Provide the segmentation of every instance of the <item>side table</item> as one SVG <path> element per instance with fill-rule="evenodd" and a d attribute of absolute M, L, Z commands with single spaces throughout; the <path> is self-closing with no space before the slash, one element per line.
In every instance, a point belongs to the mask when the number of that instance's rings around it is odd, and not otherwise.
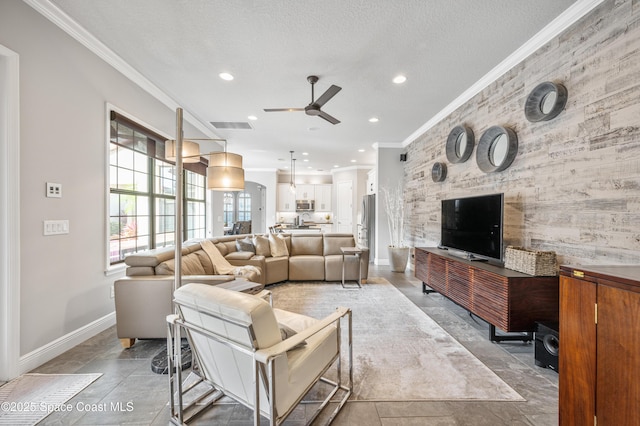
<path fill-rule="evenodd" d="M 342 254 L 342 280 L 341 284 L 343 288 L 347 288 L 345 285 L 345 256 L 350 255 L 357 257 L 358 267 L 358 274 L 357 287 L 361 288 L 361 281 L 362 270 L 361 259 L 362 250 L 356 247 L 339 247 Z"/>

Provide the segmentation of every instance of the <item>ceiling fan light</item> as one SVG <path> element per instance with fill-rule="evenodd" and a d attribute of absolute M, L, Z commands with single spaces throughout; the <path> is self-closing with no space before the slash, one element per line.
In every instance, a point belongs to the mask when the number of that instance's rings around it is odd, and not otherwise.
<path fill-rule="evenodd" d="M 244 173 L 244 169 L 238 167 L 224 166 L 211 166 L 207 168 L 207 189 L 217 191 L 239 191 L 244 190 L 245 186 Z"/>
<path fill-rule="evenodd" d="M 200 162 L 200 148 L 198 143 L 191 141 L 187 140 L 183 140 L 182 149 L 182 159 L 183 163 L 196 163 Z M 165 143 L 165 159 L 169 161 L 175 162 L 176 160 L 175 140 L 167 140 Z"/>

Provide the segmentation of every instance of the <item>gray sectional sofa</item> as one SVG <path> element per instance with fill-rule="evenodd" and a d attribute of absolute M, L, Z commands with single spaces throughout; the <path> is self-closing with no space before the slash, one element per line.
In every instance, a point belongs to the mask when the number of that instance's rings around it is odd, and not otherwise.
<path fill-rule="evenodd" d="M 259 274 L 242 277 L 219 274 L 209 255 L 204 251 L 199 241 L 187 242 L 183 244 L 182 272 L 184 284 L 192 281 L 218 285 L 232 281 L 249 279 L 259 283 L 252 291 L 260 291 L 267 285 L 285 281 L 303 281 L 307 282 L 326 281 L 338 282 L 342 280 L 343 258 L 340 247 L 356 247 L 354 235 L 341 233 L 311 234 L 276 234 L 286 244 L 286 253 L 279 252 L 269 244 L 269 235 L 257 234 L 232 235 L 207 239 L 215 245 L 220 253 L 230 264 L 240 267 L 251 265 L 258 268 Z M 117 334 L 124 347 L 130 347 L 137 338 L 166 338 L 165 316 L 172 313 L 172 303 L 174 260 L 174 247 L 168 247 L 132 254 L 125 258 L 127 276 L 114 282 Z M 368 275 L 369 250 L 361 247 L 362 253 L 359 259 L 354 256 L 345 256 L 345 280 L 357 280 L 360 272 L 364 283 Z"/>

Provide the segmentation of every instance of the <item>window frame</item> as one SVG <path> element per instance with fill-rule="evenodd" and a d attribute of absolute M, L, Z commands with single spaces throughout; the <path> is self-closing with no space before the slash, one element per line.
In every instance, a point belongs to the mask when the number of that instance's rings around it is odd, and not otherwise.
<path fill-rule="evenodd" d="M 251 193 L 245 190 L 243 191 L 225 191 L 223 197 L 223 223 L 228 226 L 239 221 L 252 221 L 252 211 L 251 206 L 253 201 L 253 197 Z M 241 200 L 243 198 L 248 201 L 248 209 L 240 210 Z M 231 206 L 231 211 L 227 210 L 226 206 Z M 230 198 L 231 202 L 227 202 Z"/>
<path fill-rule="evenodd" d="M 169 193 L 158 191 L 156 185 L 160 182 L 157 178 L 156 173 L 161 164 L 169 164 L 175 171 L 175 163 L 164 159 L 164 142 L 172 137 L 166 136 L 142 121 L 132 117 L 111 105 L 107 103 L 106 124 L 106 220 L 106 272 L 108 276 L 111 271 L 119 271 L 125 268 L 121 245 L 118 249 L 118 260 L 113 260 L 111 251 L 112 241 L 112 195 L 132 195 L 136 197 L 147 197 L 147 219 L 149 231 L 147 235 L 148 247 L 143 249 L 156 248 L 174 244 L 173 238 L 164 240 L 159 243 L 156 239 L 160 228 L 157 204 L 158 200 L 171 200 L 175 204 L 176 193 L 174 179 Z M 112 131 L 111 127 L 113 120 L 146 136 L 146 143 L 150 144 L 146 151 L 146 191 L 130 190 L 119 188 L 112 188 L 112 164 L 111 160 L 112 146 L 116 146 L 136 152 L 133 146 L 127 146 L 112 140 Z M 205 238 L 207 231 L 207 202 L 208 192 L 206 188 L 206 173 L 207 161 L 204 157 L 199 163 L 184 164 L 183 179 L 183 193 L 182 202 L 185 207 L 183 211 L 183 238 L 189 237 Z M 188 206 L 199 214 L 190 216 Z M 140 240 L 136 232 L 134 239 L 136 243 Z M 197 229 L 190 228 L 191 224 L 198 224 Z M 195 191 L 192 184 L 195 180 L 197 182 Z"/>

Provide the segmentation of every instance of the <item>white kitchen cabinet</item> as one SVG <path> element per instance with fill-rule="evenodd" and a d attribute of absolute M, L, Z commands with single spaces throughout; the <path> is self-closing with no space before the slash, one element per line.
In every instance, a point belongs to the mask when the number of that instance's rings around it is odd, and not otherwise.
<path fill-rule="evenodd" d="M 315 200 L 315 185 L 309 184 L 301 184 L 296 186 L 296 199 L 301 200 Z"/>
<path fill-rule="evenodd" d="M 332 184 L 320 184 L 315 186 L 315 212 L 331 212 L 332 208 L 331 198 L 332 198 Z"/>
<path fill-rule="evenodd" d="M 290 186 L 288 183 L 278 184 L 277 189 L 277 212 L 295 212 L 296 206 L 295 200 L 296 198 L 296 194 L 292 193 L 290 189 Z"/>
<path fill-rule="evenodd" d="M 333 229 L 333 224 L 320 224 L 319 226 L 322 233 L 331 233 Z"/>

